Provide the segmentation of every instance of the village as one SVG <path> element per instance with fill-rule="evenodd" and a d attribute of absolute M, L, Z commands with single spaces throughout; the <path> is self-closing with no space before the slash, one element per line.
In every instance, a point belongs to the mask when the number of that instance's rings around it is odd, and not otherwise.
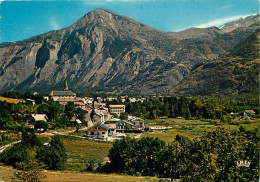
<path fill-rule="evenodd" d="M 69 122 L 71 127 L 83 128 L 87 131 L 85 136 L 91 139 L 109 141 L 122 138 L 122 137 L 127 135 L 123 133 L 132 133 L 132 136 L 139 136 L 145 129 L 144 119 L 126 114 L 125 110 L 126 106 L 122 104 L 111 104 L 107 106 L 105 101 L 111 101 L 119 99 L 115 97 L 100 98 L 102 97 L 93 98 L 89 97 L 77 97 L 75 93 L 69 90 L 67 81 L 65 81 L 64 89 L 57 91 L 51 91 L 49 95 L 44 97 L 45 101 L 52 100 L 58 103 L 62 106 L 66 106 L 68 103 L 73 104 L 75 108 L 79 108 L 84 111 L 84 115 L 83 119 L 79 119 L 74 115 L 70 118 Z M 0 100 L 3 101 L 14 101 L 14 103 L 24 103 L 28 102 L 35 106 L 35 100 L 31 99 L 14 99 L 1 97 Z M 48 118 L 46 114 L 31 113 L 31 115 L 36 122 L 41 121 L 48 122 Z M 121 96 L 120 99 L 124 102 L 127 98 L 132 102 L 136 102 L 138 101 L 143 102 L 146 98 L 130 98 L 127 96 Z M 42 133 L 47 130 L 43 128 L 37 128 L 35 132 Z M 25 126 L 34 130 L 34 125 L 28 124 Z M 53 131 L 52 134 L 57 134 L 57 132 Z M 36 95 L 39 93 L 35 92 L 32 94 Z"/>
<path fill-rule="evenodd" d="M 76 129 L 77 132 L 80 129 L 86 131 L 86 132 L 83 136 L 90 139 L 97 140 L 111 141 L 121 139 L 126 136 L 130 134 L 134 138 L 138 138 L 143 132 L 148 131 L 160 130 L 162 131 L 173 128 L 172 127 L 158 126 L 145 126 L 145 120 L 139 117 L 131 115 L 126 112 L 126 106 L 123 104 L 108 104 L 106 103 L 120 99 L 122 103 L 123 103 L 127 100 L 132 103 L 137 102 L 143 103 L 147 98 L 138 98 L 125 96 L 115 97 L 108 97 L 104 98 L 98 97 L 77 97 L 77 94 L 69 90 L 69 87 L 67 81 L 65 81 L 63 90 L 55 90 L 50 92 L 48 96 L 43 96 L 46 101 L 52 100 L 56 102 L 60 105 L 64 107 L 71 103 L 75 108 L 79 108 L 84 113 L 83 117 L 79 118 L 74 113 L 69 119 L 69 126 Z M 237 113 L 231 112 L 229 115 L 240 120 L 250 120 L 252 115 L 255 114 L 254 110 L 244 110 L 243 116 Z M 28 99 L 16 99 L 0 97 L 0 101 L 7 101 L 15 103 L 29 103 L 35 106 L 35 100 L 27 98 Z M 31 116 L 36 122 L 39 121 L 43 122 L 48 123 L 49 120 L 46 114 L 32 113 Z M 25 127 L 33 129 L 38 133 L 42 133 L 46 132 L 47 128 L 40 128 L 28 123 Z M 53 134 L 58 134 L 58 132 L 51 130 Z M 38 93 L 34 91 L 33 95 L 37 95 Z"/>

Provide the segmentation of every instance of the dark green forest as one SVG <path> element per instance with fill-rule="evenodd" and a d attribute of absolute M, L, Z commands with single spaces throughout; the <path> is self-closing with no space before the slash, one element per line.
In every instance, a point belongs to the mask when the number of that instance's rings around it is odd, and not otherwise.
<path fill-rule="evenodd" d="M 148 97 L 143 103 L 139 102 L 129 102 L 128 98 L 124 103 L 120 101 L 120 99 L 108 102 L 107 101 L 107 105 L 112 104 L 126 104 L 126 112 L 133 115 L 149 119 L 155 119 L 161 117 L 174 118 L 179 117 L 183 117 L 186 119 L 219 119 L 225 122 L 230 122 L 232 118 L 243 114 L 244 110 L 253 110 L 256 112 L 252 117 L 258 118 L 259 114 L 259 105 L 257 96 L 253 97 L 233 98 L 227 98 L 205 97 Z M 233 116 L 229 115 L 232 111 L 234 114 Z"/>

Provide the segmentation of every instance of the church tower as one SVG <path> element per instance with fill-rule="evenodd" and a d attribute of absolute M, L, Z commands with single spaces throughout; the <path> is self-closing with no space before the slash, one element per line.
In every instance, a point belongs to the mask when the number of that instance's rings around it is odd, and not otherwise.
<path fill-rule="evenodd" d="M 64 87 L 64 91 L 69 91 L 67 80 L 66 79 Z"/>

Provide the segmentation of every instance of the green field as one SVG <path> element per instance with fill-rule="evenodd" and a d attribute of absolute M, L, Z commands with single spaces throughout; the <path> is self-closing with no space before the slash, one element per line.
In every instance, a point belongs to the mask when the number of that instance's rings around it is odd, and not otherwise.
<path fill-rule="evenodd" d="M 96 163 L 100 163 L 104 162 L 106 157 L 107 157 L 109 150 L 112 146 L 112 143 L 104 142 L 91 141 L 89 140 L 78 138 L 70 136 L 64 136 L 62 137 L 64 145 L 67 151 L 68 158 L 67 162 L 65 166 L 65 170 L 76 171 L 81 171 L 85 169 L 85 163 L 90 160 L 94 160 Z"/>
<path fill-rule="evenodd" d="M 255 128 L 258 128 L 260 124 L 260 120 L 259 119 L 247 121 L 240 121 L 236 120 L 231 124 L 227 124 L 219 122 L 221 121 L 215 120 L 217 121 L 211 120 L 195 120 L 175 119 L 157 119 L 153 120 L 146 120 L 145 124 L 150 127 L 163 126 L 173 127 L 171 128 L 173 129 L 163 130 L 165 131 L 155 130 L 152 132 L 143 133 L 140 137 L 158 137 L 158 138 L 163 140 L 166 142 L 172 142 L 174 139 L 176 135 L 183 135 L 188 137 L 191 139 L 201 136 L 207 131 L 211 131 L 220 126 L 222 126 L 227 129 L 232 131 L 237 130 L 238 130 L 240 126 L 242 126 L 247 130 L 251 130 Z"/>

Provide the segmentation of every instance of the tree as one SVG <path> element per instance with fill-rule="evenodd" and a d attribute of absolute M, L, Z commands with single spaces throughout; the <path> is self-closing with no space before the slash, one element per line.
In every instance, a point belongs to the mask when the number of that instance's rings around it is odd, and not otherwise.
<path fill-rule="evenodd" d="M 114 172 L 123 173 L 134 174 L 135 172 L 132 161 L 133 161 L 133 157 L 135 154 L 135 148 L 137 141 L 136 139 L 131 139 L 130 137 L 126 137 L 121 140 L 116 140 L 118 141 L 114 142 L 113 146 L 109 151 L 108 157 L 109 157 L 111 162 L 109 165 L 108 172 Z"/>
<path fill-rule="evenodd" d="M 42 128 L 44 132 L 45 131 L 48 129 L 48 123 L 46 121 L 40 120 L 39 121 L 35 121 L 34 126 L 34 128 L 35 130 L 40 129 Z"/>
<path fill-rule="evenodd" d="M 16 167 L 21 163 L 29 160 L 30 156 L 28 151 L 28 147 L 22 144 L 23 143 L 17 143 L 19 144 L 15 144 L 12 148 L 8 149 L 7 149 L 1 153 L 0 157 L 0 161 L 7 165 L 11 165 L 15 167 Z"/>
<path fill-rule="evenodd" d="M 83 109 L 79 108 L 78 108 L 76 109 L 75 110 L 76 118 L 77 118 L 83 122 L 84 122 L 85 119 L 85 115 L 86 113 Z M 82 123 L 84 124 L 86 123 Z"/>
<path fill-rule="evenodd" d="M 127 120 L 128 118 L 128 114 L 125 112 L 121 114 L 119 118 L 122 120 Z"/>
<path fill-rule="evenodd" d="M 58 170 L 59 170 L 63 169 L 64 165 L 67 160 L 67 157 L 66 150 L 61 140 L 59 135 L 55 135 L 54 137 L 53 135 L 51 142 L 50 141 L 50 146 L 47 151 L 46 148 L 42 146 L 37 151 L 37 158 L 46 165 L 47 169 Z"/>
<path fill-rule="evenodd" d="M 73 116 L 74 116 L 76 108 L 75 110 L 75 106 L 73 102 L 69 101 L 65 107 L 65 114 L 69 119 L 70 121 Z"/>
<path fill-rule="evenodd" d="M 28 132 L 24 130 L 22 132 L 22 141 L 21 143 L 25 146 L 32 147 L 36 146 L 40 146 L 41 144 L 41 143 L 34 130 L 32 130 Z"/>
<path fill-rule="evenodd" d="M 151 176 L 155 175 L 156 172 L 155 171 L 156 159 L 161 150 L 163 150 L 164 147 L 165 149 L 165 142 L 157 138 L 146 137 L 141 139 L 140 139 L 135 147 L 135 156 L 133 160 L 134 162 L 134 167 L 136 172 L 140 172 L 143 175 L 147 176 Z"/>

